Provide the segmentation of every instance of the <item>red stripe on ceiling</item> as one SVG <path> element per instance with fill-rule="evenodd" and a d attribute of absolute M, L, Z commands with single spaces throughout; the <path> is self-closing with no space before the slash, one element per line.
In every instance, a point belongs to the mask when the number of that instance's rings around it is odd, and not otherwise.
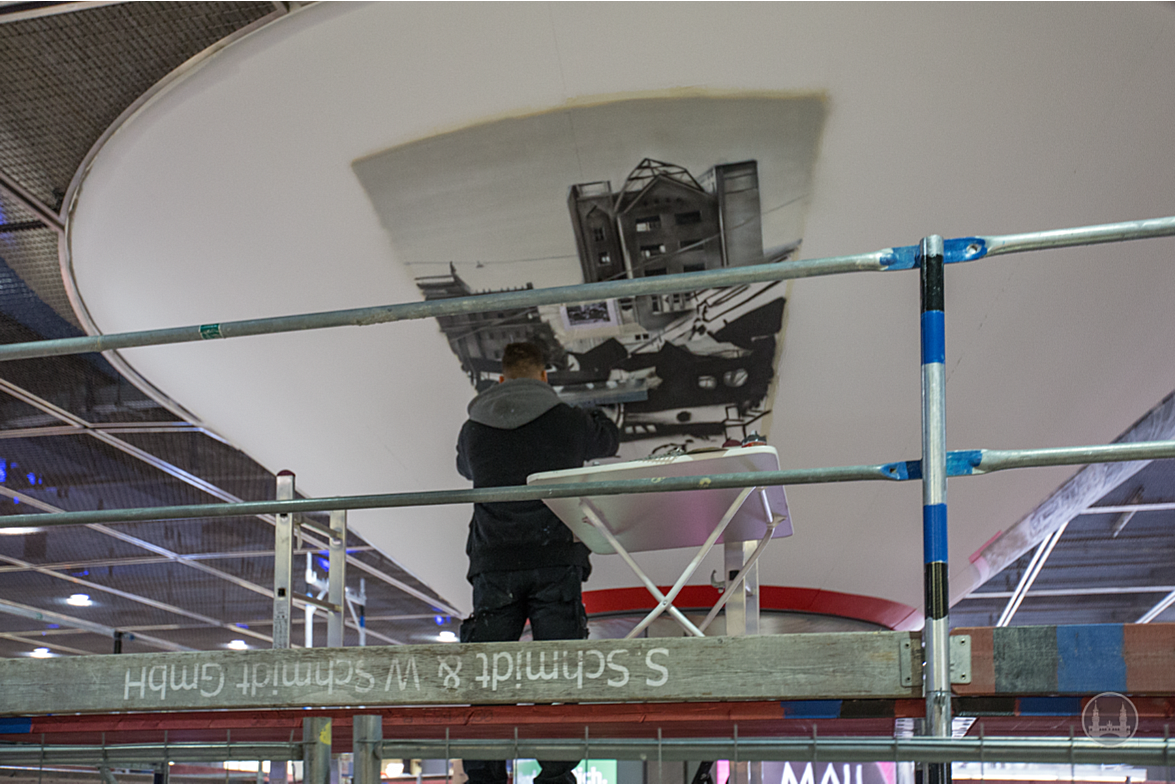
<path fill-rule="evenodd" d="M 900 628 L 905 620 L 917 612 L 915 608 L 904 604 L 874 597 L 815 589 L 778 586 L 761 586 L 760 604 L 761 610 L 802 612 L 846 618 L 870 622 L 892 629 Z M 637 612 L 647 612 L 655 606 L 654 598 L 644 587 L 607 589 L 583 592 L 583 600 L 589 615 Z M 673 603 L 680 608 L 711 608 L 719 597 L 719 590 L 707 585 L 685 586 Z M 669 591 L 669 586 L 659 586 L 664 594 Z"/>

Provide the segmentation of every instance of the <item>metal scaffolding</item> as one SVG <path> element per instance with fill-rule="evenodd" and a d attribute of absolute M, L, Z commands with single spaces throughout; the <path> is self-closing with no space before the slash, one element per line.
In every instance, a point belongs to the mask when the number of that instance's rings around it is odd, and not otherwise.
<path fill-rule="evenodd" d="M 5 516 L 0 527 L 67 525 L 276 513 L 280 585 L 275 594 L 275 619 L 285 618 L 285 629 L 275 623 L 274 648 L 288 648 L 290 603 L 288 551 L 295 515 L 316 511 L 332 511 L 330 560 L 342 563 L 343 509 L 477 503 L 615 494 L 856 481 L 922 481 L 923 499 L 926 624 L 918 664 L 924 665 L 922 683 L 910 688 L 925 700 L 925 738 L 728 738 L 524 740 L 382 740 L 377 726 L 362 726 L 365 777 L 370 775 L 372 749 L 379 743 L 385 753 L 447 758 L 459 754 L 481 757 L 594 755 L 622 759 L 713 759 L 914 760 L 928 763 L 929 783 L 949 780 L 951 760 L 1090 762 L 1115 761 L 1172 766 L 1173 739 L 1133 739 L 1110 747 L 1089 739 L 951 738 L 951 667 L 948 636 L 947 477 L 978 475 L 1011 468 L 1169 458 L 1176 454 L 1173 440 L 1054 449 L 946 451 L 943 265 L 1017 252 L 1169 236 L 1176 230 L 1174 217 L 1035 233 L 948 239 L 931 234 L 919 244 L 836 258 L 764 264 L 691 273 L 366 308 L 0 346 L 0 361 L 434 317 L 520 307 L 593 301 L 861 271 L 920 270 L 923 414 L 921 459 L 876 465 L 577 484 L 294 499 L 292 475 L 275 501 Z M 275 760 L 303 757 L 315 783 L 325 779 L 324 743 L 330 744 L 330 719 L 307 718 L 303 744 L 140 744 L 133 746 L 0 746 L 0 761 L 58 763 L 83 760 L 221 759 L 232 756 Z M 514 677 L 521 684 L 523 653 L 506 645 L 483 652 L 485 685 Z M 259 692 L 279 694 L 277 669 L 294 661 L 295 682 L 300 677 L 296 659 L 256 663 L 236 688 L 256 700 Z M 155 671 L 162 666 L 161 699 L 167 688 L 168 664 L 152 665 L 139 675 L 126 670 L 124 699 L 156 689 Z M 219 676 L 222 689 L 230 660 L 202 659 L 187 689 L 201 692 Z M 656 685 L 674 646 L 651 647 L 643 640 L 639 646 L 650 672 L 645 683 Z M 361 665 L 330 657 L 318 660 L 315 678 L 328 666 L 332 683 L 351 683 Z M 386 691 L 397 681 L 403 694 L 410 679 L 409 658 L 388 667 Z M 430 651 L 441 663 L 437 676 L 457 681 L 460 665 Z M 547 643 L 553 664 L 562 653 L 566 674 L 572 643 Z M 331 610 L 342 613 L 342 586 L 332 568 Z M 612 664 L 612 652 L 578 650 L 580 667 L 591 652 Z M 334 681 L 336 664 L 349 666 L 347 681 Z M 337 640 L 341 614 L 332 622 L 332 640 Z M 706 640 L 677 641 L 676 645 L 706 645 Z M 170 667 L 173 691 L 178 664 Z M 518 700 L 512 691 L 499 701 Z M 189 684 L 186 664 L 180 682 Z M 212 654 L 166 654 L 175 657 Z"/>

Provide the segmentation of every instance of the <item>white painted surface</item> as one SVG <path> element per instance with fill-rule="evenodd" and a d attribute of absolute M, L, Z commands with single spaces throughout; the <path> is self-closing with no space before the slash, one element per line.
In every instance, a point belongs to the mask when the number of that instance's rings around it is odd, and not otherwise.
<path fill-rule="evenodd" d="M 407 301 L 420 296 L 350 168 L 353 160 L 429 135 L 498 117 L 557 108 L 569 101 L 675 90 L 824 92 L 830 104 L 805 230 L 803 256 L 813 258 L 914 243 L 923 235 L 999 234 L 1165 215 L 1173 213 L 1173 13 L 1170 5 L 496 4 L 327 4 L 308 7 L 217 55 L 121 129 L 99 154 L 85 183 L 70 228 L 79 291 L 101 331 L 112 332 Z M 1164 240 L 1008 257 L 948 268 L 947 295 L 948 449 L 1074 445 L 1109 441 L 1173 389 L 1173 242 Z M 311 495 L 332 495 L 464 486 L 453 467 L 453 444 L 471 391 L 433 321 L 127 351 L 126 357 L 145 377 L 270 469 L 291 468 Z M 791 285 L 779 386 L 769 437 L 785 468 L 883 462 L 917 457 L 919 449 L 918 282 L 914 272 L 803 280 Z M 872 484 L 797 487 L 788 492 L 797 534 L 768 551 L 760 581 L 873 595 L 919 607 L 923 590 L 919 485 Z M 461 608 L 470 606 L 463 548 L 468 509 L 438 508 L 352 513 L 352 526 Z M 970 553 L 1049 494 L 1071 470 L 1034 469 L 950 483 L 950 569 L 961 574 Z M 597 557 L 590 590 L 636 583 L 616 558 Z M 654 579 L 678 573 L 680 553 L 639 556 Z"/>

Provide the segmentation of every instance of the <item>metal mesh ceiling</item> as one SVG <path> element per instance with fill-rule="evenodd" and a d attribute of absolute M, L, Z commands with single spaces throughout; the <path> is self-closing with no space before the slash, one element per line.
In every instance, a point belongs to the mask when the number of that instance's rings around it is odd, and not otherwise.
<path fill-rule="evenodd" d="M 163 77 L 197 54 L 244 26 L 276 12 L 272 2 L 145 2 L 103 6 L 71 13 L 20 20 L 0 25 L 0 168 L 43 202 L 57 210 L 80 163 L 98 137 L 111 126 L 119 114 Z"/>
<path fill-rule="evenodd" d="M 49 529 L 0 536 L 0 599 L 46 615 L 43 619 L 0 613 L 0 656 L 27 655 L 32 645 L 48 646 L 57 654 L 110 653 L 112 629 L 124 630 L 123 652 L 158 650 L 168 644 L 201 649 L 221 647 L 238 638 L 264 647 L 272 624 L 273 527 L 260 517 L 236 517 Z M 102 356 L 86 355 L 10 362 L 0 366 L 0 516 L 45 511 L 208 503 L 226 499 L 265 500 L 274 497 L 274 477 L 249 457 L 197 427 L 184 422 L 130 384 Z M 273 3 L 123 3 L 0 23 L 0 173 L 56 214 L 85 156 L 125 110 L 178 67 L 234 33 L 282 12 Z M 81 328 L 65 293 L 58 256 L 58 231 L 39 222 L 37 213 L 11 192 L 0 188 L 0 343 L 80 336 Z M 348 585 L 365 584 L 371 642 L 407 641 L 437 633 L 432 592 L 354 535 L 348 553 L 369 569 L 351 568 Z M 322 541 L 309 536 L 297 558 L 295 590 L 306 593 L 305 559 L 318 560 Z M 65 601 L 72 593 L 88 593 L 92 604 L 76 608 Z M 99 627 L 79 630 L 52 613 Z M 345 642 L 356 644 L 357 630 L 347 629 Z M 304 613 L 297 611 L 294 625 L 303 625 Z M 292 636 L 301 643 L 301 627 Z"/>

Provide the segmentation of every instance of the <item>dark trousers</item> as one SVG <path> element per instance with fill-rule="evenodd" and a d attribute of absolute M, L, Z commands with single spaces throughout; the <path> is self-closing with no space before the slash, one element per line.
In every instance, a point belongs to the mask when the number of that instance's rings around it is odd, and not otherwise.
<path fill-rule="evenodd" d="M 533 640 L 587 639 L 587 620 L 581 597 L 582 574 L 579 567 L 561 566 L 515 571 L 482 573 L 472 578 L 474 613 L 461 624 L 460 642 L 499 642 L 518 641 L 526 622 L 530 618 Z M 462 765 L 472 784 L 504 784 L 508 780 L 505 762 L 500 760 L 465 760 Z M 573 770 L 580 761 L 546 761 L 540 761 L 541 770 L 535 784 L 574 784 Z"/>

